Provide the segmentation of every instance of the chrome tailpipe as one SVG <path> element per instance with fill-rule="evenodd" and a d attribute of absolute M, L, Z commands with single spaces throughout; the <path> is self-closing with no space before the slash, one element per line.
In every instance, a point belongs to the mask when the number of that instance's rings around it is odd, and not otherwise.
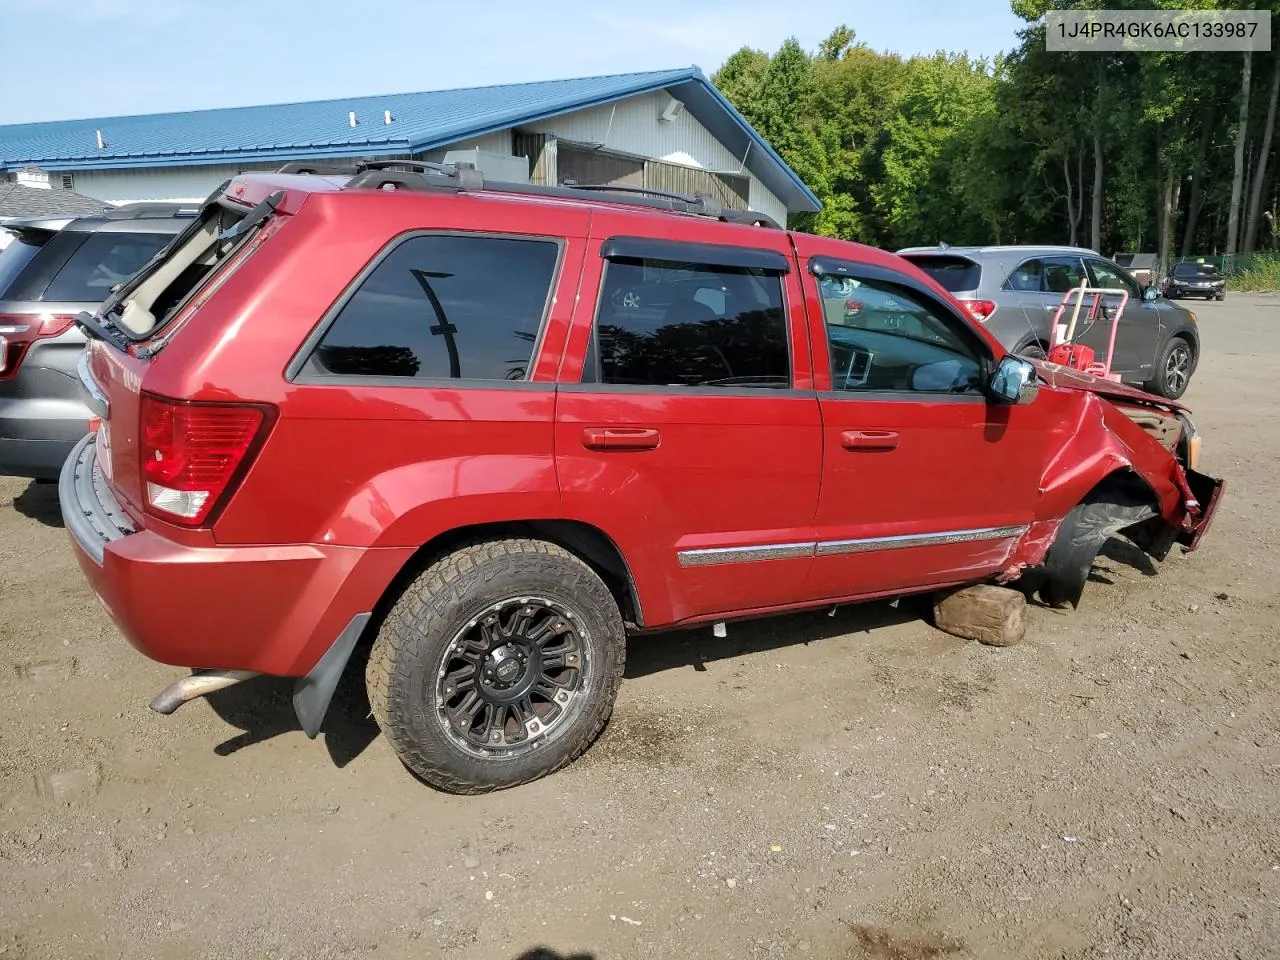
<path fill-rule="evenodd" d="M 260 675 L 256 672 L 244 670 L 201 670 L 172 684 L 155 697 L 150 704 L 151 709 L 161 714 L 170 715 L 185 703 Z"/>

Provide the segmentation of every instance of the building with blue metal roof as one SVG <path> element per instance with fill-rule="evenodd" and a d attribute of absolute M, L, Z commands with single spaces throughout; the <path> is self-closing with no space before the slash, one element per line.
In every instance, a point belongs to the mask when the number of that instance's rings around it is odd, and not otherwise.
<path fill-rule="evenodd" d="M 10 175 L 33 166 L 49 174 L 52 184 L 112 203 L 146 200 L 199 201 L 224 180 L 244 171 L 275 168 L 287 161 L 344 158 L 403 158 L 471 161 L 492 178 L 543 183 L 607 183 L 711 194 L 726 205 L 755 209 L 782 221 L 788 213 L 819 210 L 820 202 L 799 177 L 697 68 L 299 103 L 0 126 L 0 168 Z"/>

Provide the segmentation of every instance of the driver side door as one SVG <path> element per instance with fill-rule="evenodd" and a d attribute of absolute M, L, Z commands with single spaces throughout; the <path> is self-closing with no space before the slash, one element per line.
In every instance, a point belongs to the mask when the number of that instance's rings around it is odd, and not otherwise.
<path fill-rule="evenodd" d="M 974 579 L 1000 570 L 1033 517 L 1038 498 L 1038 486 L 1055 426 L 1044 394 L 1028 405 L 989 403 L 982 387 L 998 359 L 962 316 L 918 281 L 894 270 L 826 256 L 814 256 L 804 272 L 823 436 L 823 477 L 815 519 L 816 557 L 805 589 L 808 600 L 833 600 L 889 594 Z M 858 326 L 832 324 L 821 308 L 822 277 L 834 274 L 854 280 L 864 307 Z"/>
<path fill-rule="evenodd" d="M 1161 343 L 1161 309 L 1153 302 L 1143 301 L 1141 286 L 1117 266 L 1097 258 L 1087 258 L 1086 263 L 1091 275 L 1091 284 L 1097 287 L 1123 290 L 1129 293 L 1116 329 L 1113 370 L 1123 375 L 1125 380 L 1144 382 L 1153 378 L 1157 351 Z M 1108 312 L 1106 321 L 1101 326 L 1105 328 L 1105 337 L 1110 337 L 1110 325 L 1114 320 L 1123 298 L 1119 295 L 1104 295 L 1104 300 Z M 1106 346 L 1105 338 L 1099 356 L 1105 356 Z"/>

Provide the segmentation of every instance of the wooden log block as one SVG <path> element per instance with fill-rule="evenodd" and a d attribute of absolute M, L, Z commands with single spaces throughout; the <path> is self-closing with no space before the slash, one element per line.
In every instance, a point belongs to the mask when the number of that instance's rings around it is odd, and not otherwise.
<path fill-rule="evenodd" d="M 1025 636 L 1027 620 L 1025 595 L 1015 590 L 988 584 L 980 584 L 937 596 L 934 603 L 934 622 L 937 628 L 959 637 L 976 640 L 986 645 L 1009 646 L 1019 643 Z"/>

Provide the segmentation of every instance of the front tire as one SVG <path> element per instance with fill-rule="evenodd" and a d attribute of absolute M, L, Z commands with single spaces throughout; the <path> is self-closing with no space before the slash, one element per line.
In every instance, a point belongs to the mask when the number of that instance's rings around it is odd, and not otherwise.
<path fill-rule="evenodd" d="M 365 676 L 373 715 L 403 763 L 428 784 L 448 793 L 479 794 L 523 784 L 546 776 L 578 758 L 593 743 L 610 717 L 625 663 L 625 632 L 618 604 L 603 581 L 587 564 L 557 545 L 538 540 L 512 539 L 471 543 L 437 560 L 405 588 L 386 618 L 375 641 Z"/>
<path fill-rule="evenodd" d="M 1146 386 L 1150 391 L 1169 399 L 1179 399 L 1186 391 L 1194 364 L 1194 354 L 1190 343 L 1180 335 L 1169 339 L 1162 350 L 1156 368 L 1156 377 Z"/>

